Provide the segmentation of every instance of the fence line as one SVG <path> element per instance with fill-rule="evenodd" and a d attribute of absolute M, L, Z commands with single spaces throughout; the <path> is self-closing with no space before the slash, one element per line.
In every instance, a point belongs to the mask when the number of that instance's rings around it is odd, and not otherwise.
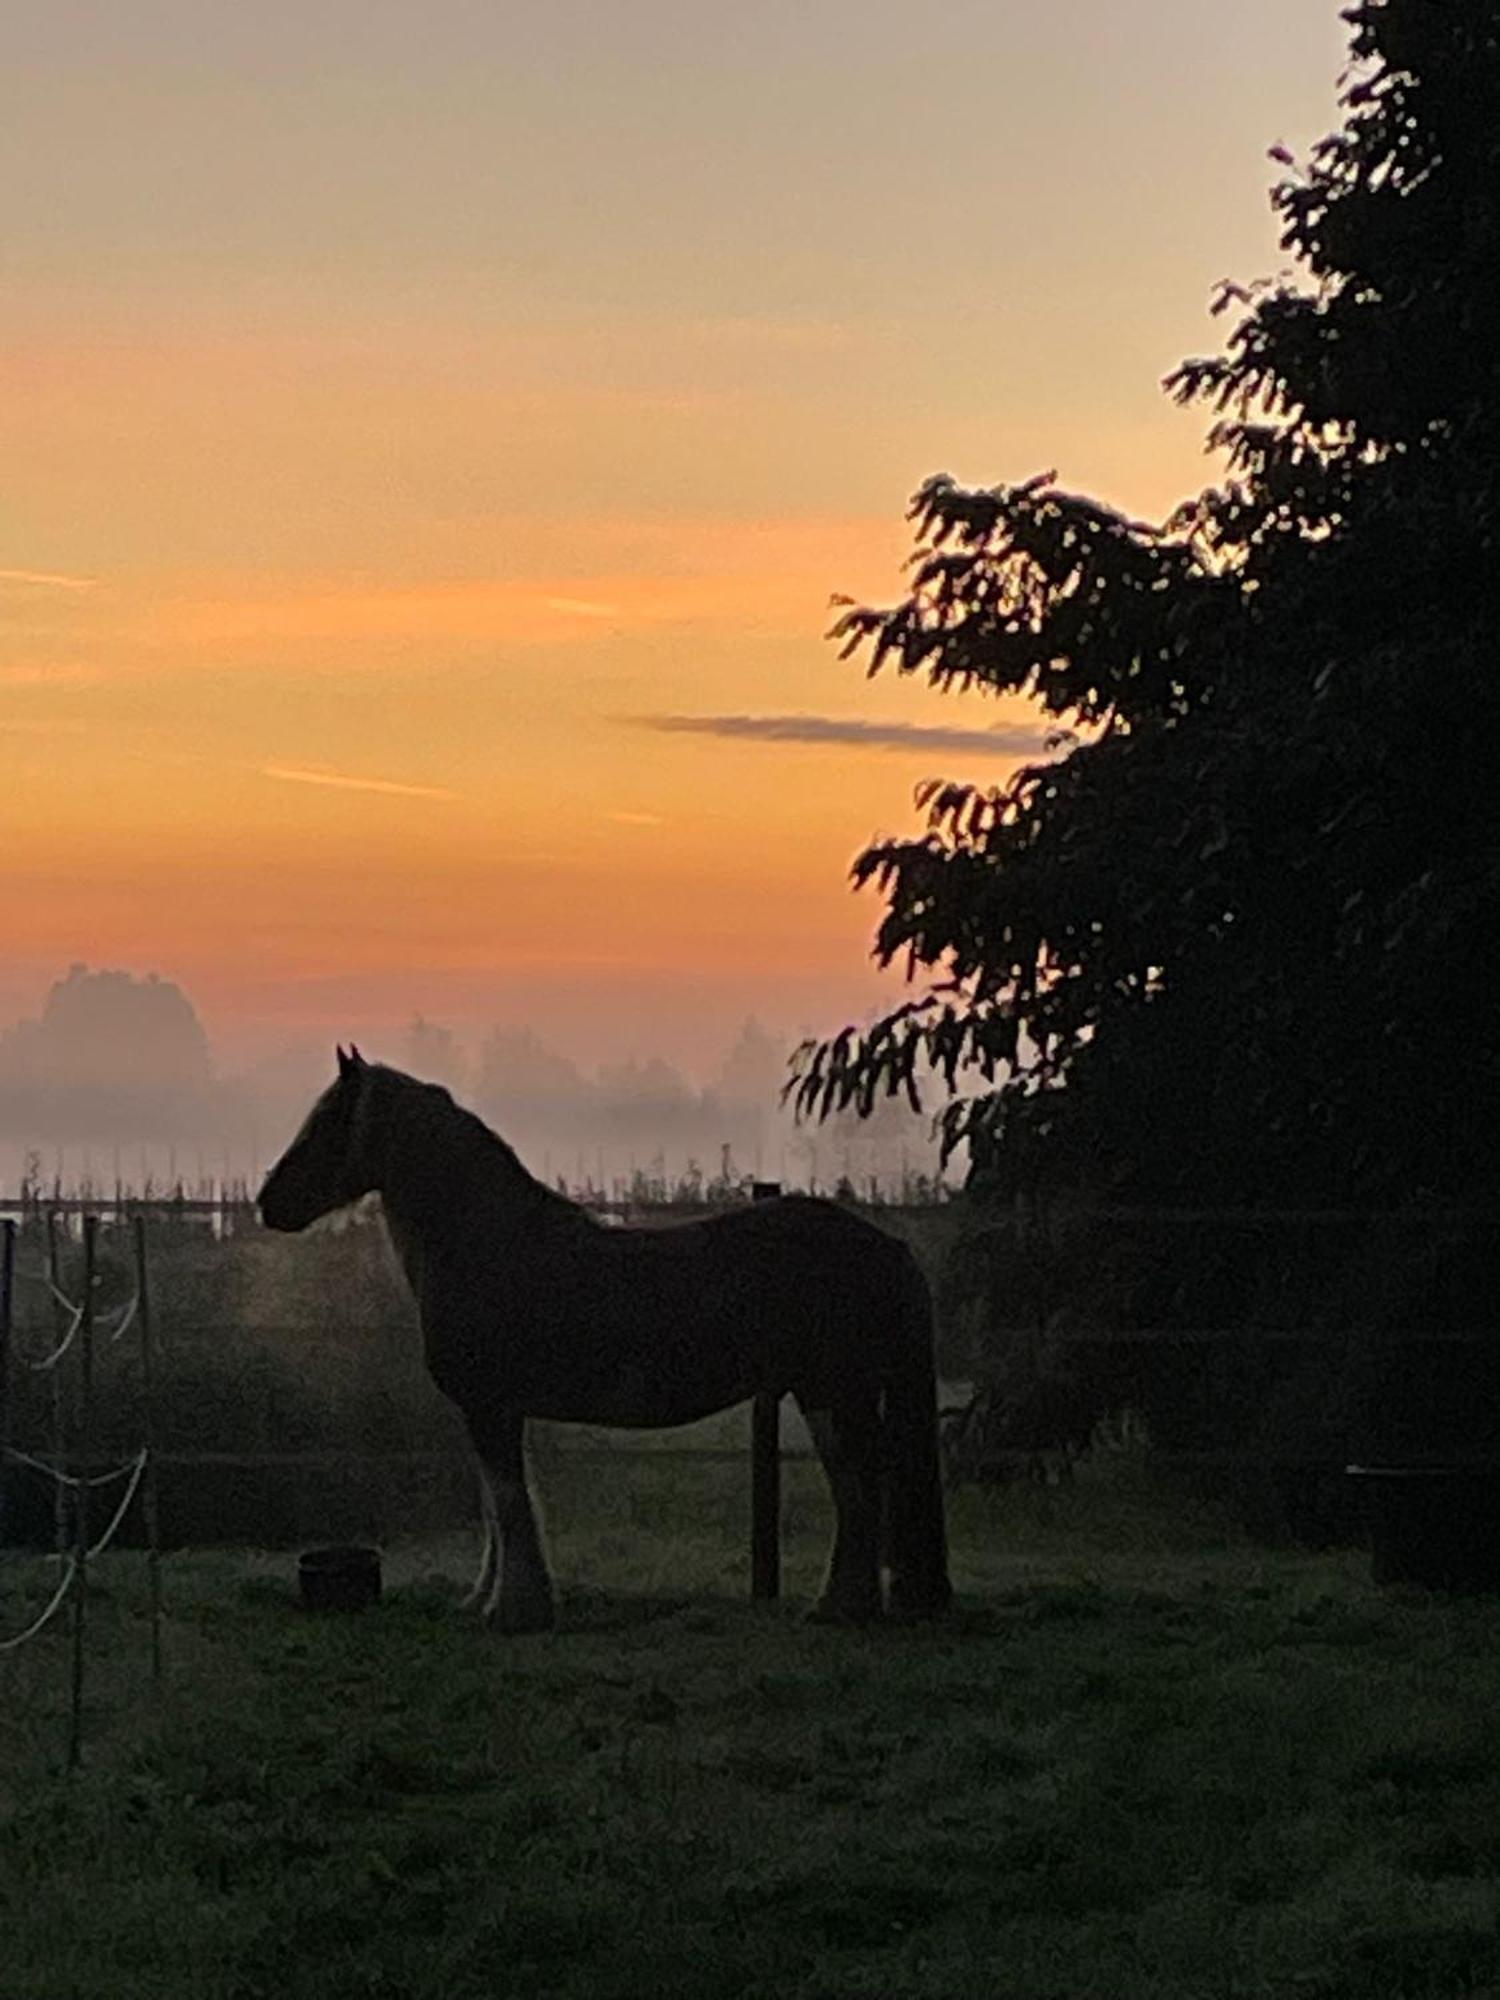
<path fill-rule="evenodd" d="M 106 1473 L 89 1476 L 69 1474 L 45 1459 L 14 1447 L 4 1447 L 4 1456 L 12 1462 L 26 1465 L 71 1488 L 83 1487 L 99 1488 L 131 1475 L 140 1461 L 139 1452 L 135 1461 L 128 1461 Z"/>
<path fill-rule="evenodd" d="M 14 1329 L 16 1283 L 34 1276 L 15 1267 L 18 1223 L 6 1218 L 3 1324 L 0 1328 L 0 1446 L 8 1425 L 6 1359 L 17 1359 L 32 1370 L 54 1370 L 79 1336 L 85 1310 L 60 1284 L 58 1217 L 82 1211 L 86 1219 L 108 1213 L 131 1224 L 136 1246 L 135 1295 L 113 1310 L 106 1338 L 116 1345 L 140 1318 L 143 1368 L 150 1377 L 155 1338 L 146 1281 L 145 1234 L 147 1218 L 180 1214 L 251 1214 L 253 1205 L 238 1192 L 214 1196 L 124 1195 L 0 1199 L 0 1209 L 19 1205 L 28 1217 L 47 1216 L 49 1268 L 46 1278 L 63 1335 L 55 1350 L 39 1360 L 16 1352 Z M 984 1230 L 1054 1239 L 1065 1254 L 1069 1228 L 1111 1222 L 1166 1226 L 1220 1220 L 1250 1227 L 1393 1221 L 1420 1228 L 1497 1220 L 1493 1210 L 1161 1210 L 1125 1206 L 1087 1210 L 1016 1202 L 1009 1210 L 985 1217 Z M 1495 1343 L 1493 1328 L 1383 1328 L 1369 1335 L 1356 1328 L 1218 1327 L 1042 1328 L 1029 1321 L 994 1331 L 1026 1336 L 1041 1331 L 1060 1348 L 1233 1347 L 1241 1351 L 1282 1346 L 1342 1346 L 1355 1339 L 1424 1342 L 1439 1350 Z M 270 1465 L 444 1461 L 447 1453 L 162 1451 L 148 1438 L 145 1479 L 147 1509 L 154 1507 L 157 1469 L 211 1464 Z M 745 1451 L 736 1447 L 612 1444 L 558 1440 L 555 1448 L 570 1455 L 686 1457 L 702 1460 L 741 1458 Z M 1309 1461 L 1270 1458 L 1263 1452 L 1202 1454 L 1155 1448 L 1158 1461 L 1294 1466 Z M 323 1329 L 307 1323 L 265 1321 L 236 1324 L 243 1338 L 311 1339 Z M 675 1202 L 649 1209 L 637 1201 L 595 1201 L 595 1210 L 674 1218 L 708 1210 Z M 195 1319 L 165 1328 L 173 1345 L 221 1331 L 209 1322 Z M 766 1421 L 752 1414 L 749 1448 L 753 1461 L 765 1466 Z M 941 1202 L 916 1208 L 881 1203 L 882 1213 L 931 1215 L 953 1205 Z M 56 1427 L 50 1450 L 31 1462 L 39 1468 L 64 1458 Z M 990 1453 L 998 1461 L 1034 1457 L 1025 1447 Z M 753 1192 L 764 1199 L 780 1190 L 762 1183 Z M 154 1423 L 153 1394 L 148 1384 L 147 1421 Z M 788 1454 L 806 1452 L 800 1443 L 786 1447 Z"/>
<path fill-rule="evenodd" d="M 139 1495 L 143 1503 L 149 1561 L 153 1685 L 163 1674 L 159 1474 L 172 1468 L 454 1465 L 456 1450 L 173 1451 L 159 1448 L 155 1407 L 155 1325 L 146 1257 L 146 1221 L 186 1217 L 218 1219 L 221 1237 L 257 1223 L 254 1204 L 242 1190 L 209 1196 L 128 1194 L 0 1197 L 0 1462 L 23 1465 L 53 1482 L 55 1552 L 64 1569 L 48 1601 L 21 1632 L 0 1641 L 0 1654 L 10 1654 L 46 1630 L 67 1606 L 73 1613 L 67 1768 L 82 1762 L 90 1565 L 112 1546 Z M 974 1216 L 973 1233 L 1039 1242 L 1066 1255 L 1071 1233 L 1117 1224 L 1168 1230 L 1217 1224 L 1249 1231 L 1343 1225 L 1432 1231 L 1457 1226 L 1494 1228 L 1496 1210 L 1216 1209 L 1071 1208 L 1018 1201 L 1007 1210 Z M 586 1426 L 584 1437 L 548 1436 L 557 1461 L 751 1463 L 751 1593 L 757 1599 L 775 1598 L 779 1587 L 780 1461 L 814 1458 L 811 1445 L 781 1439 L 780 1397 L 754 1398 L 745 1446 L 603 1442 Z M 1136 1327 L 1108 1330 L 1049 1326 L 1039 1280 L 1037 1321 L 999 1332 L 1038 1333 L 1064 1347 L 1205 1347 L 1232 1343 L 1243 1352 L 1280 1345 L 1346 1345 L 1352 1340 L 1424 1342 L 1438 1349 L 1497 1344 L 1492 1327 L 1430 1328 Z M 98 1342 L 114 1350 L 137 1325 L 143 1379 L 145 1438 L 131 1459 L 102 1473 L 88 1470 L 94 1423 L 94 1367 Z M 16 1301 L 17 1249 L 27 1225 L 46 1219 L 46 1285 L 53 1318 L 53 1346 L 42 1358 L 21 1354 L 16 1341 Z M 1166 1467 L 1329 1474 L 1329 1454 L 1274 1455 L 1266 1451 L 1157 1448 L 1150 1455 Z M 52 1434 L 50 1450 L 25 1451 L 12 1442 L 11 1363 L 50 1377 Z M 131 1228 L 135 1291 L 102 1319 L 95 1311 L 96 1257 L 101 1219 Z M 580 1205 L 603 1217 L 668 1222 L 725 1211 L 729 1204 L 585 1198 Z M 986 1465 L 1032 1469 L 1061 1461 L 1064 1471 L 1085 1442 L 1063 1436 L 983 1451 Z M 62 1283 L 61 1256 L 72 1216 L 82 1218 L 82 1297 L 75 1301 Z M 62 1362 L 77 1348 L 80 1388 L 71 1441 L 65 1436 Z M 854 1203 L 889 1220 L 955 1211 L 956 1203 Z M 322 1329 L 282 1322 L 248 1322 L 236 1328 L 245 1337 L 311 1338 Z M 121 1482 L 124 1486 L 102 1535 L 90 1534 L 90 1495 Z M 1495 1468 L 1495 1453 L 1451 1452 L 1445 1464 L 1455 1472 Z M 64 1553 L 61 1528 L 66 1493 L 73 1496 L 73 1548 Z M 179 1340 L 219 1329 L 190 1320 L 169 1330 Z M 780 1186 L 761 1182 L 748 1190 L 752 1199 L 774 1199 Z M 1108 1452 L 1132 1447 L 1093 1437 Z"/>
<path fill-rule="evenodd" d="M 147 1466 L 147 1454 L 144 1447 L 134 1462 L 98 1479 L 84 1480 L 69 1477 L 14 1449 L 7 1450 L 6 1457 L 37 1467 L 72 1486 L 98 1486 L 128 1475 L 129 1483 L 103 1535 L 87 1549 L 87 1558 L 91 1560 L 107 1550 L 128 1512 Z M 60 1609 L 80 1576 L 79 1561 L 76 1555 L 66 1558 L 63 1576 L 52 1598 L 41 1614 L 19 1634 L 0 1642 L 0 1653 L 12 1651 L 40 1633 Z"/>
<path fill-rule="evenodd" d="M 63 1574 L 49 1601 L 23 1631 L 0 1643 L 0 1652 L 9 1653 L 42 1633 L 67 1603 L 73 1609 L 66 1769 L 74 1772 L 82 1761 L 89 1565 L 111 1546 L 144 1484 L 151 1580 L 152 1679 L 158 1685 L 161 1672 L 161 1604 L 159 1574 L 159 1529 L 155 1501 L 152 1332 L 143 1218 L 134 1221 L 135 1291 L 107 1328 L 107 1345 L 113 1349 L 138 1320 L 146 1415 L 146 1438 L 130 1461 L 101 1474 L 73 1470 L 13 1446 L 10 1437 L 10 1363 L 12 1358 L 18 1223 L 8 1215 L 0 1223 L 0 1464 L 23 1463 L 49 1479 L 54 1489 L 54 1554 L 64 1561 Z M 47 1215 L 47 1282 L 57 1332 L 66 1313 L 71 1323 L 41 1361 L 21 1357 L 33 1371 L 48 1371 L 53 1422 L 52 1458 L 87 1468 L 94 1419 L 95 1293 L 99 1217 L 91 1212 L 83 1216 L 81 1299 L 75 1304 L 61 1284 L 61 1253 L 55 1215 Z M 79 1396 L 71 1454 L 64 1451 L 59 1365 L 77 1340 L 79 1344 Z M 102 1534 L 95 1539 L 90 1534 L 90 1493 L 123 1480 L 124 1489 Z M 63 1556 L 64 1495 L 72 1492 L 73 1550 Z"/>
<path fill-rule="evenodd" d="M 1358 1337 L 1482 1346 L 1500 1340 L 1500 1331 L 1493 1327 L 1442 1328 L 1382 1326 L 1377 1335 L 1365 1336 L 1358 1328 L 1214 1327 L 1202 1328 L 1165 1326 L 1148 1328 L 1087 1329 L 1062 1327 L 1046 1329 L 1048 1341 L 1064 1345 L 1211 1344 L 1215 1342 L 1332 1345 Z M 235 1334 L 314 1342 L 328 1333 L 327 1323 L 234 1321 Z M 162 1332 L 172 1341 L 222 1336 L 223 1322 L 171 1321 Z M 392 1319 L 361 1322 L 356 1330 L 367 1334 L 404 1329 L 408 1322 Z M 996 1323 L 991 1330 L 998 1336 L 1035 1334 L 1034 1322 Z M 122 1335 L 117 1329 L 110 1337 L 116 1342 Z"/>
<path fill-rule="evenodd" d="M 285 1467 L 289 1469 L 354 1465 L 453 1466 L 455 1454 L 395 1451 L 387 1453 L 157 1453 L 157 1467 Z M 743 1447 L 662 1447 L 647 1449 L 601 1445 L 560 1445 L 559 1458 L 587 1460 L 626 1459 L 638 1464 L 661 1462 L 741 1465 L 752 1455 L 749 1442 Z M 1270 1456 L 1263 1452 L 1210 1451 L 1150 1447 L 1150 1457 L 1156 1463 L 1195 1466 L 1251 1466 L 1269 1470 L 1328 1469 L 1328 1456 Z M 1029 1465 L 1055 1447 L 1012 1446 L 985 1453 L 988 1460 L 1021 1466 Z M 1494 1467 L 1495 1455 L 1451 1454 L 1443 1462 L 1454 1467 Z M 777 1454 L 780 1462 L 818 1462 L 814 1448 L 781 1445 Z M 1134 1447 L 1110 1446 L 1105 1450 L 1119 1456 L 1130 1455 Z"/>
<path fill-rule="evenodd" d="M 237 1468 L 332 1469 L 341 1466 L 374 1468 L 382 1466 L 449 1468 L 464 1458 L 461 1446 L 452 1451 L 398 1449 L 366 1452 L 349 1449 L 278 1451 L 157 1450 L 147 1461 L 158 1469 Z M 672 1463 L 742 1465 L 751 1457 L 752 1446 L 622 1445 L 549 1439 L 549 1454 L 563 1460 L 628 1461 L 634 1464 Z M 1145 1454 L 1158 1465 L 1253 1467 L 1266 1470 L 1327 1470 L 1333 1461 L 1328 1455 L 1274 1455 L 1265 1451 L 1205 1450 L 1147 1445 Z M 1065 1445 L 999 1446 L 984 1453 L 987 1462 L 1025 1466 Z M 1497 1453 L 1445 1453 L 1443 1466 L 1458 1469 L 1494 1469 Z M 813 1447 L 782 1441 L 777 1452 L 782 1463 L 817 1463 Z M 95 1488 L 136 1472 L 137 1458 L 86 1482 Z M 55 1471 L 40 1458 L 13 1450 L 6 1455 L 44 1472 Z M 1137 1445 L 1104 1444 L 1105 1456 L 1135 1456 Z"/>
<path fill-rule="evenodd" d="M 76 1571 L 70 1558 L 66 1566 L 61 1580 L 49 1603 L 30 1625 L 17 1634 L 0 1642 L 0 1653 L 7 1653 L 16 1649 L 42 1632 L 69 1597 L 75 1580 Z"/>
<path fill-rule="evenodd" d="M 1420 1229 L 1442 1224 L 1500 1224 L 1500 1210 L 1489 1204 L 1474 1208 L 1426 1208 L 1418 1204 L 1395 1208 L 1323 1207 L 1158 1207 L 1136 1204 L 1086 1204 L 1020 1195 L 1004 1206 L 988 1204 L 978 1197 L 971 1206 L 980 1229 L 1049 1228 L 1098 1222 L 1158 1223 L 1175 1226 L 1208 1223 L 1263 1227 L 1341 1223 L 1400 1224 Z M 256 1199 L 248 1190 L 210 1195 L 133 1192 L 66 1194 L 23 1190 L 8 1194 L 0 1190 L 0 1216 L 82 1215 L 228 1216 L 257 1217 Z M 583 1193 L 568 1196 L 589 1212 L 624 1216 L 709 1214 L 736 1207 L 739 1200 L 658 1199 Z M 853 1198 L 846 1206 L 893 1215 L 961 1211 L 971 1203 L 961 1190 L 950 1190 L 927 1201 Z M 810 1190 L 792 1189 L 785 1192 L 804 1195 Z M 822 1200 L 838 1198 L 820 1190 Z"/>

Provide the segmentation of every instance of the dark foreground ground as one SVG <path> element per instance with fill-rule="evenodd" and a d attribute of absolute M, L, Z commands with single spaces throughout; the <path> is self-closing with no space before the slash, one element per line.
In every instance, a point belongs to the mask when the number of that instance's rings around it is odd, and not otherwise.
<path fill-rule="evenodd" d="M 159 1701 L 149 1691 L 143 1559 L 105 1559 L 95 1601 L 86 1766 L 61 1775 L 68 1660 L 65 1628 L 0 1659 L 0 1996 L 7 2000 L 567 1996 L 567 2000 L 836 2000 L 1220 2000 L 1500 1996 L 1500 1605 L 1374 1591 L 1362 1558 L 1268 1555 L 1150 1490 L 1132 1461 L 1107 1462 L 1070 1490 L 963 1497 L 954 1511 L 959 1611 L 933 1631 L 838 1632 L 801 1623 L 821 1563 L 822 1503 L 812 1466 L 789 1468 L 789 1601 L 767 1610 L 746 1603 L 742 1467 L 634 1457 L 548 1469 L 563 1630 L 509 1641 L 478 1631 L 452 1608 L 473 1551 L 461 1537 L 389 1549 L 385 1602 L 353 1617 L 303 1614 L 288 1555 L 175 1555 L 166 1565 L 168 1679 Z M 0 1556 L 0 1638 L 17 1629 L 49 1588 L 45 1559 Z"/>

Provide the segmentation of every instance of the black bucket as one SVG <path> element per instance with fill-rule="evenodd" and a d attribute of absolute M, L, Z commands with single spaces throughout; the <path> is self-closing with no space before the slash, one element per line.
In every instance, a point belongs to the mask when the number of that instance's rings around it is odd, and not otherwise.
<path fill-rule="evenodd" d="M 1500 1467 L 1436 1465 L 1378 1466 L 1349 1465 L 1345 1472 L 1363 1497 L 1372 1553 L 1372 1574 L 1377 1585 L 1407 1584 L 1466 1593 L 1500 1592 Z"/>
<path fill-rule="evenodd" d="M 311 1610 L 358 1610 L 378 1602 L 381 1594 L 381 1559 L 377 1549 L 361 1546 L 333 1546 L 305 1551 L 299 1558 L 299 1584 L 302 1604 Z"/>

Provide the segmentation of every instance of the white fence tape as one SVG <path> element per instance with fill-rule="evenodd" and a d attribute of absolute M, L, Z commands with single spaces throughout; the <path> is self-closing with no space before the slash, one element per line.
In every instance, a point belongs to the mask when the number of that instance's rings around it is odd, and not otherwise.
<path fill-rule="evenodd" d="M 82 1486 L 93 1488 L 105 1486 L 132 1473 L 137 1462 L 133 1460 L 102 1474 L 87 1476 L 70 1475 L 43 1459 L 15 1448 L 7 1448 L 2 1455 L 15 1462 L 26 1465 L 50 1478 L 56 1483 L 76 1488 Z"/>
<path fill-rule="evenodd" d="M 109 1345 L 117 1344 L 133 1323 L 140 1304 L 139 1294 L 137 1292 L 122 1310 L 117 1325 L 106 1335 Z"/>
<path fill-rule="evenodd" d="M 42 1358 L 21 1357 L 25 1365 L 34 1372 L 43 1372 L 55 1368 L 67 1354 L 77 1336 L 83 1317 L 83 1307 L 72 1303 L 56 1286 L 50 1286 L 54 1299 L 70 1313 L 70 1322 L 66 1332 L 56 1346 Z M 96 1331 L 111 1345 L 118 1343 L 131 1326 L 139 1308 L 140 1301 L 137 1293 L 120 1309 L 115 1323 L 112 1327 L 106 1322 L 96 1322 Z"/>
<path fill-rule="evenodd" d="M 88 1549 L 88 1559 L 93 1560 L 108 1548 L 125 1517 L 139 1487 L 148 1459 L 148 1451 L 144 1446 L 129 1464 L 99 1478 L 81 1479 L 62 1474 L 23 1453 L 11 1451 L 5 1455 L 37 1467 L 72 1486 L 97 1486 L 128 1476 L 128 1484 L 105 1531 Z M 14 1650 L 43 1630 L 65 1602 L 74 1582 L 78 1567 L 77 1558 L 69 1556 L 63 1575 L 48 1604 L 22 1632 L 0 1642 L 0 1654 Z"/>
<path fill-rule="evenodd" d="M 0 1653 L 12 1651 L 40 1633 L 51 1620 L 67 1598 L 75 1579 L 77 1567 L 76 1559 L 70 1558 L 60 1582 L 47 1606 L 30 1625 L 17 1635 L 0 1642 Z"/>
<path fill-rule="evenodd" d="M 83 1318 L 83 1306 L 74 1306 L 53 1286 L 54 1295 L 71 1313 L 71 1320 L 66 1333 L 50 1353 L 39 1359 L 21 1356 L 25 1366 L 35 1372 L 43 1372 L 56 1367 L 69 1351 L 78 1332 Z"/>
<path fill-rule="evenodd" d="M 108 1526 L 97 1542 L 89 1548 L 90 1559 L 100 1554 L 108 1547 L 125 1516 L 139 1486 L 148 1458 L 148 1449 L 142 1446 L 130 1470 L 129 1483 Z"/>

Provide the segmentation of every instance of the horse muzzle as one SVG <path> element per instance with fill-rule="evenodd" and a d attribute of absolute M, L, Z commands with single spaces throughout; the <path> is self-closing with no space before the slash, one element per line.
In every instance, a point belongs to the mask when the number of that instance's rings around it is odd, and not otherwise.
<path fill-rule="evenodd" d="M 274 1178 L 263 1186 L 257 1199 L 257 1207 L 262 1226 L 273 1231 L 292 1233 L 305 1229 L 316 1217 L 317 1211 L 297 1202 L 294 1193 L 274 1183 Z"/>

